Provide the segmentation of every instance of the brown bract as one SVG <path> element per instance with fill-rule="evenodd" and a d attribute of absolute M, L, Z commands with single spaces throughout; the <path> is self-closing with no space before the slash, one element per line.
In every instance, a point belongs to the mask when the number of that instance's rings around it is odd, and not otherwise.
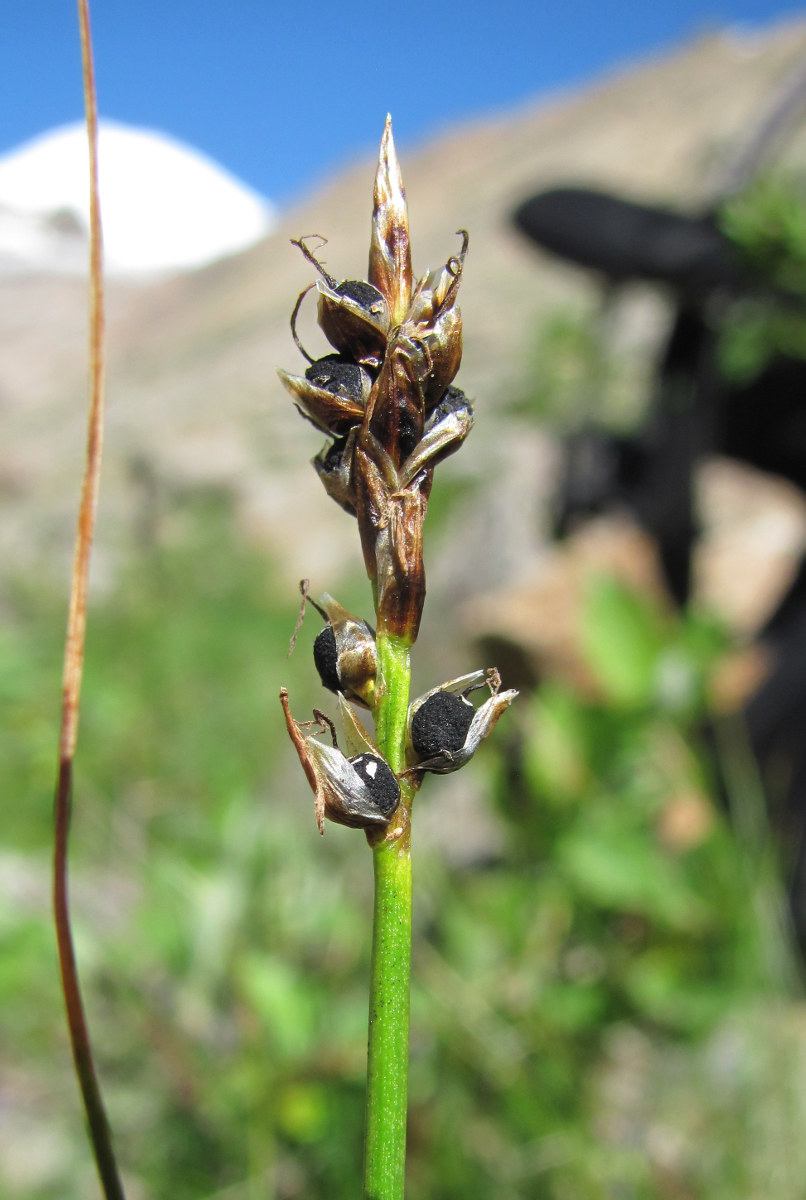
<path fill-rule="evenodd" d="M 390 317 L 387 303 L 382 295 L 368 299 L 363 305 L 350 295 L 341 293 L 319 280 L 316 287 L 319 293 L 318 320 L 321 328 L 331 345 L 339 352 L 351 356 L 356 362 L 372 367 L 377 367 L 383 359 L 386 342 L 390 326 Z"/>
<path fill-rule="evenodd" d="M 356 400 L 333 393 L 315 385 L 305 378 L 294 376 L 282 370 L 278 370 L 279 377 L 292 396 L 300 413 L 324 433 L 340 436 L 347 433 L 354 426 L 363 420 L 364 412 L 364 405 Z"/>

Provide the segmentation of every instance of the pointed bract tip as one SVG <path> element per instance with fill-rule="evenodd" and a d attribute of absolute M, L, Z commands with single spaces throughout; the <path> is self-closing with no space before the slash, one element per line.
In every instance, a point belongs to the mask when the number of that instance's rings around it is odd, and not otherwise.
<path fill-rule="evenodd" d="M 388 201 L 393 198 L 405 202 L 403 191 L 402 175 L 397 157 L 393 135 L 391 116 L 387 115 L 380 146 L 379 158 L 376 182 L 376 204 L 379 198 L 377 193 L 380 188 L 381 197 Z"/>
<path fill-rule="evenodd" d="M 391 118 L 388 114 L 381 142 L 374 187 L 374 205 L 368 275 L 368 281 L 379 290 L 386 299 L 393 324 L 399 324 L 403 319 L 410 303 L 412 277 L 406 199 L 401 170 L 397 157 L 392 132 Z"/>

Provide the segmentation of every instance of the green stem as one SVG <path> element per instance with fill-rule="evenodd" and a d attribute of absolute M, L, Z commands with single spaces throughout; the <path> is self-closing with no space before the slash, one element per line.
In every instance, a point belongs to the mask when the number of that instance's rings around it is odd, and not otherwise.
<path fill-rule="evenodd" d="M 407 1105 L 410 955 L 411 951 L 411 859 L 407 849 L 401 853 L 394 844 L 383 842 L 374 851 L 375 897 L 370 998 L 366 1122 L 365 1133 L 364 1200 L 402 1200 L 404 1193 Z"/>
<path fill-rule="evenodd" d="M 410 685 L 410 649 L 407 641 L 379 632 L 377 640 L 379 697 L 375 714 L 376 736 L 377 745 L 386 758 L 393 771 L 398 774 L 405 769 L 405 747 Z"/>
<path fill-rule="evenodd" d="M 384 839 L 373 847 L 375 892 L 369 1014 L 368 1069 L 365 1136 L 364 1200 L 402 1200 L 404 1193 L 407 1106 L 411 932 L 411 869 L 409 820 L 414 789 L 405 778 L 401 782 L 402 797 L 396 818 Z M 401 640 L 382 635 L 378 639 L 380 697 L 376 717 L 376 738 L 379 749 L 397 774 L 405 767 L 405 743 L 410 679 L 409 646 Z"/>

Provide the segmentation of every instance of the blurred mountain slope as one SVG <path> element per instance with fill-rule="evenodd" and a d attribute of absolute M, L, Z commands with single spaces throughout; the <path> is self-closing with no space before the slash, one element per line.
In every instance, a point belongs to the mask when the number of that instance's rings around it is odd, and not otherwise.
<path fill-rule="evenodd" d="M 494 414 L 527 390 L 536 322 L 555 306 L 583 303 L 594 287 L 584 275 L 536 254 L 509 229 L 508 213 L 529 192 L 563 181 L 594 184 L 695 209 L 706 202 L 714 175 L 744 140 L 806 50 L 806 22 L 757 33 L 711 33 L 662 57 L 626 68 L 579 91 L 442 134 L 423 148 L 399 146 L 410 207 L 415 271 L 419 274 L 456 251 L 458 227 L 470 230 L 470 251 L 460 300 L 465 320 L 465 359 L 458 382 L 477 400 L 477 429 L 454 469 L 461 476 L 513 464 L 501 485 L 498 513 L 521 506 L 523 520 L 531 520 L 529 491 L 547 459 L 538 435 Z M 295 412 L 274 371 L 303 366 L 287 327 L 292 305 L 314 274 L 288 239 L 319 232 L 330 240 L 321 257 L 338 278 L 359 277 L 365 273 L 374 165 L 370 160 L 348 168 L 291 212 L 281 215 L 273 237 L 238 256 L 155 285 L 110 285 L 108 422 L 96 572 L 99 583 L 123 552 L 153 491 L 212 485 L 230 490 L 249 529 L 279 552 L 291 578 L 358 565 L 357 540 L 347 518 L 328 501 L 307 464 L 322 440 Z M 8 567 L 63 572 L 69 553 L 85 430 L 86 287 L 73 279 L 38 277 L 0 279 L 0 406 L 5 434 L 0 452 L 0 485 L 6 516 L 0 529 L 0 554 Z M 313 354 L 326 352 L 309 303 L 300 320 L 301 337 Z M 272 129 L 255 125 L 256 140 L 270 143 Z"/>

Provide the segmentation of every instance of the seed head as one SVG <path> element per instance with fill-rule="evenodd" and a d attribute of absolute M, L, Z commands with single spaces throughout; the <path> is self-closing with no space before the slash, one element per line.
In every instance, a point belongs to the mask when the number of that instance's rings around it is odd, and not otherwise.
<path fill-rule="evenodd" d="M 451 386 L 461 361 L 462 325 L 456 301 L 469 239 L 463 231 L 461 249 L 442 266 L 413 283 L 406 199 L 389 121 L 387 117 L 375 181 L 368 279 L 336 282 L 301 238 L 295 243 L 318 272 L 318 321 L 336 354 L 312 362 L 296 337 L 295 320 L 302 296 L 292 315 L 292 332 L 311 363 L 302 378 L 280 371 L 280 376 L 302 415 L 332 439 L 312 462 L 326 490 L 346 511 L 357 517 L 366 567 L 375 590 L 379 629 L 413 644 L 418 632 L 425 592 L 422 539 L 425 514 L 435 465 L 460 446 L 473 424 L 472 407 L 460 390 Z"/>
<path fill-rule="evenodd" d="M 492 730 L 500 717 L 519 693 L 514 690 L 500 692 L 500 676 L 495 668 L 478 671 L 441 685 L 413 702 L 409 710 L 408 736 L 410 771 L 430 771 L 441 775 L 461 768 L 473 755 L 481 742 Z M 476 710 L 467 696 L 487 685 L 492 695 Z"/>
<path fill-rule="evenodd" d="M 282 687 L 280 696 L 288 731 L 315 796 L 315 814 L 320 833 L 324 833 L 324 818 L 340 824 L 367 830 L 388 825 L 400 801 L 400 786 L 393 772 L 357 721 L 343 698 L 339 697 L 340 706 L 347 744 L 353 755 L 349 758 L 339 749 L 334 726 L 324 713 L 314 708 L 312 722 L 298 722 L 291 716 L 287 690 Z M 318 741 L 316 735 L 330 731 L 332 745 Z"/>
<path fill-rule="evenodd" d="M 326 623 L 315 639 L 313 649 L 314 661 L 322 683 L 327 689 L 367 708 L 373 706 L 377 669 L 377 652 L 374 632 L 367 622 L 352 615 L 326 592 L 316 602 L 307 593 L 308 580 L 303 580 L 300 587 L 303 598 L 303 610 L 306 603 L 311 603 Z"/>

